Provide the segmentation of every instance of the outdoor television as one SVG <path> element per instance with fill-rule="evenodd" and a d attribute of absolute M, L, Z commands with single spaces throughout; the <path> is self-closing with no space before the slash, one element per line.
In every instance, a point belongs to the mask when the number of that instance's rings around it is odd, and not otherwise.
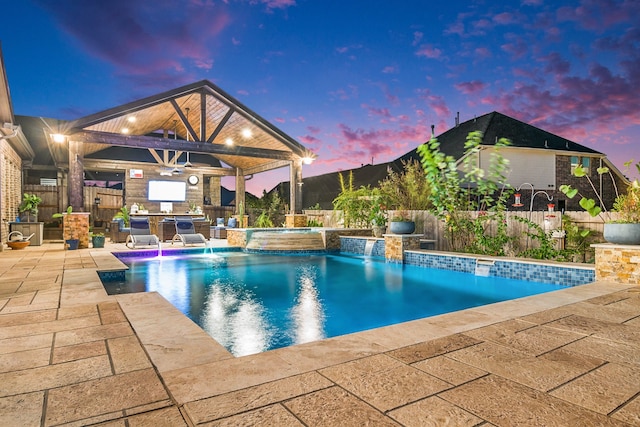
<path fill-rule="evenodd" d="M 151 201 L 178 202 L 182 202 L 186 201 L 186 182 L 176 181 L 160 181 L 150 180 L 148 184 L 148 200 Z"/>

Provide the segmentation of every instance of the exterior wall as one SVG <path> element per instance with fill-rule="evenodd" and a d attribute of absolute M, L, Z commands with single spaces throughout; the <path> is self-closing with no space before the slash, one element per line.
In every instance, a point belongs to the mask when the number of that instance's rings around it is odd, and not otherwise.
<path fill-rule="evenodd" d="M 557 188 L 564 184 L 568 184 L 577 189 L 583 195 L 588 198 L 593 198 L 597 200 L 596 194 L 586 178 L 578 178 L 571 175 L 571 156 L 556 155 L 556 182 Z M 616 197 L 616 193 L 613 182 L 609 174 L 598 175 L 597 168 L 600 167 L 600 161 L 598 157 L 592 157 L 588 176 L 592 181 L 594 186 L 603 197 L 603 201 L 607 209 L 610 210 Z M 581 211 L 582 209 L 579 205 L 580 196 L 569 199 L 562 193 L 558 191 L 555 195 L 554 199 L 559 200 L 565 200 L 567 210 Z M 621 179 L 615 178 L 617 187 L 621 193 L 625 191 L 626 185 Z"/>
<path fill-rule="evenodd" d="M 22 168 L 22 160 L 9 144 L 6 140 L 0 140 L 0 207 L 0 237 L 2 242 L 6 242 L 9 231 L 9 227 L 8 223 L 15 220 L 22 197 L 22 182 L 21 178 Z M 0 250 L 2 250 L 4 245 L 0 245 Z"/>
<path fill-rule="evenodd" d="M 150 180 L 169 181 L 175 181 L 186 182 L 189 175 L 197 175 L 200 180 L 197 186 L 193 186 L 187 183 L 187 193 L 185 202 L 173 202 L 173 213 L 183 213 L 189 210 L 189 201 L 193 201 L 197 205 L 202 207 L 204 205 L 203 178 L 202 174 L 185 168 L 183 173 L 179 175 L 170 176 L 164 176 L 160 175 L 160 165 L 152 165 L 143 167 L 137 166 L 132 169 L 141 169 L 143 172 L 143 178 L 131 178 L 128 169 L 125 173 L 124 186 L 124 202 L 126 206 L 130 208 L 133 203 L 143 204 L 146 210 L 150 212 L 160 212 L 160 202 L 152 202 L 148 200 L 148 183 Z"/>
<path fill-rule="evenodd" d="M 509 160 L 509 171 L 507 175 L 507 183 L 516 188 L 520 186 L 524 183 L 531 183 L 536 190 L 553 191 L 556 187 L 556 169 L 555 154 L 552 152 L 546 152 L 542 150 L 515 148 L 503 148 L 498 151 L 505 159 Z M 491 155 L 497 151 L 492 148 L 482 149 L 480 156 L 480 166 L 486 171 L 490 164 Z"/>

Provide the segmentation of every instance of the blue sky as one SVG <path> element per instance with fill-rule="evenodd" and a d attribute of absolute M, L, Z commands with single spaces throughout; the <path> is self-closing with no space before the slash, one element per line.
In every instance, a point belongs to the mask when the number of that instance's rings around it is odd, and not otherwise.
<path fill-rule="evenodd" d="M 73 119 L 203 79 L 210 80 L 319 155 L 317 161 L 303 169 L 303 177 L 392 160 L 427 140 L 433 123 L 438 135 L 453 126 L 457 111 L 462 121 L 493 111 L 499 111 L 607 154 L 618 167 L 631 158 L 640 159 L 640 1 L 632 0 L 411 1 L 255 0 L 225 1 L 191 0 L 25 0 L 4 2 L 5 19 L 0 34 L 15 114 Z M 287 168 L 247 182 L 247 189 L 257 195 L 288 177 Z"/>

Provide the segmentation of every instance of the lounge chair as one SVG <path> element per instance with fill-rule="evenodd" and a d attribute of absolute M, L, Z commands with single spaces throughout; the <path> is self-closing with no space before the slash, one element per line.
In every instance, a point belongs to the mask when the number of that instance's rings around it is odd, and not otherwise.
<path fill-rule="evenodd" d="M 206 239 L 201 233 L 197 233 L 192 218 L 176 218 L 175 225 L 176 229 L 176 233 L 173 238 L 171 243 L 173 244 L 176 241 L 181 241 L 185 247 L 188 244 L 206 244 Z"/>
<path fill-rule="evenodd" d="M 141 246 L 159 246 L 159 240 L 157 236 L 151 233 L 148 217 L 132 217 L 130 220 L 130 233 L 126 240 L 125 245 L 133 249 L 138 245 Z"/>

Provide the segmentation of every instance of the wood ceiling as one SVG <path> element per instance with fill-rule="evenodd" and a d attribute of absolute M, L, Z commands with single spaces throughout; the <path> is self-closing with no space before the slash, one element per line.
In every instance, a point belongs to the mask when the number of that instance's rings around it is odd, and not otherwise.
<path fill-rule="evenodd" d="M 233 168 L 239 168 L 246 175 L 287 166 L 293 161 L 299 161 L 305 158 L 315 158 L 314 154 L 209 81 L 204 80 L 192 84 L 88 116 L 70 123 L 64 135 L 70 140 L 83 142 L 85 156 L 95 154 L 112 146 L 151 151 L 157 163 L 167 167 L 177 152 L 202 153 L 213 157 Z M 67 163 L 61 147 L 49 138 L 50 148 L 58 164 Z"/>

